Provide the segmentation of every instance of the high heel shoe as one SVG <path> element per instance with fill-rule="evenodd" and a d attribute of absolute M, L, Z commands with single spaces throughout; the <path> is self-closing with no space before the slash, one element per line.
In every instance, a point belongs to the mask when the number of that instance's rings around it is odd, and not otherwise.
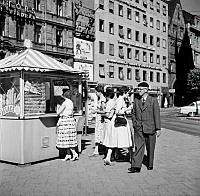
<path fill-rule="evenodd" d="M 106 166 L 107 165 L 111 166 L 111 161 L 109 161 L 105 159 L 104 160 L 104 165 Z"/>
<path fill-rule="evenodd" d="M 73 158 L 69 159 L 72 161 L 78 160 L 79 159 L 78 154 L 73 155 Z"/>
<path fill-rule="evenodd" d="M 64 161 L 71 160 L 71 155 L 66 155 L 64 159 L 61 159 Z"/>

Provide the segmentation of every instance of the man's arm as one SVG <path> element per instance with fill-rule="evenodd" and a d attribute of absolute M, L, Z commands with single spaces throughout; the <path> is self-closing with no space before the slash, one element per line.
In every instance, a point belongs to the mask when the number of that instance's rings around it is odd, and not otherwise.
<path fill-rule="evenodd" d="M 159 137 L 161 133 L 161 126 L 160 113 L 160 109 L 157 99 L 156 100 L 155 98 L 153 107 L 154 117 L 155 127 L 157 136 Z"/>

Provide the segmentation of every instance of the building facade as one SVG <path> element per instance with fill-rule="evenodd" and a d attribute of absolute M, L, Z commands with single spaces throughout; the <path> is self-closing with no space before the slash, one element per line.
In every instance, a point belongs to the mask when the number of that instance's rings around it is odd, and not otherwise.
<path fill-rule="evenodd" d="M 0 29 L 1 43 L 1 59 L 13 52 L 15 52 L 24 49 L 24 40 L 31 40 L 32 44 L 32 48 L 52 56 L 58 60 L 67 64 L 73 67 L 73 58 L 74 54 L 73 47 L 73 34 L 74 30 L 73 11 L 73 7 L 72 0 L 57 0 L 59 1 L 51 0 L 0 0 L 0 11 L 1 9 L 0 17 L 1 25 Z"/>
<path fill-rule="evenodd" d="M 151 86 L 151 90 L 161 95 L 165 94 L 168 87 L 168 28 L 168 6 L 165 1 L 145 0 L 95 0 L 95 34 L 94 59 L 94 80 L 104 84 L 110 84 L 114 86 L 127 85 L 135 87 L 139 82 L 144 81 L 148 82 Z M 164 96 L 162 96 L 161 104 L 163 104 Z"/>

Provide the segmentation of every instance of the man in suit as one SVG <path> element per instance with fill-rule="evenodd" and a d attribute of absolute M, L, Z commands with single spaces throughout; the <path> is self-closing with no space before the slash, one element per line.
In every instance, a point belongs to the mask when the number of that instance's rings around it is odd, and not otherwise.
<path fill-rule="evenodd" d="M 146 145 L 147 157 L 147 168 L 148 170 L 152 170 L 153 168 L 154 152 L 156 140 L 156 136 L 159 137 L 161 133 L 160 112 L 159 104 L 158 103 L 157 98 L 155 98 L 149 95 L 148 90 L 149 90 L 149 86 L 146 82 L 142 82 L 138 84 L 138 97 L 135 98 L 133 105 L 133 112 L 132 117 L 134 132 L 135 151 L 133 154 L 131 165 L 131 168 L 128 169 L 130 174 L 131 173 L 136 173 L 140 172 L 141 169 L 144 156 L 145 145 Z"/>

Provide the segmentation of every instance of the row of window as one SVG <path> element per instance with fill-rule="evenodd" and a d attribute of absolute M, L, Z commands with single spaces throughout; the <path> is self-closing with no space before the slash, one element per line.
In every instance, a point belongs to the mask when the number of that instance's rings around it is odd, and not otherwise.
<path fill-rule="evenodd" d="M 159 14 L 161 11 L 160 1 L 159 3 L 157 0 L 155 6 L 154 4 L 154 0 L 149 0 L 149 7 L 152 11 L 153 10 L 155 9 Z M 116 12 L 117 12 L 115 8 L 114 1 L 115 0 L 109 0 L 109 12 L 113 14 Z M 125 15 L 125 10 L 124 12 L 125 8 L 122 6 L 124 5 L 118 4 L 118 15 L 122 17 Z M 132 16 L 132 10 L 129 8 L 127 8 L 126 13 L 127 19 L 131 20 Z M 167 14 L 167 7 L 166 5 L 162 5 L 162 13 L 165 17 Z M 104 0 L 99 0 L 99 7 L 100 9 L 104 9 L 105 5 L 104 7 Z M 144 8 L 147 8 L 148 6 L 147 0 L 141 0 L 143 1 L 142 3 Z M 138 5 L 140 3 L 139 0 L 135 0 L 135 1 Z"/>
<path fill-rule="evenodd" d="M 134 57 L 133 54 L 133 48 L 131 48 L 127 47 L 126 52 L 126 57 L 127 59 L 131 59 L 134 58 L 135 60 L 140 61 L 140 54 L 142 53 L 142 56 L 143 62 L 147 62 L 148 54 L 149 56 L 149 61 L 150 63 L 154 63 L 154 53 L 150 52 L 149 54 L 147 51 L 142 51 L 142 52 L 138 49 L 135 49 Z M 125 57 L 124 50 L 124 46 L 118 46 L 118 56 L 122 59 L 126 58 Z M 115 55 L 114 44 L 109 44 L 109 54 L 110 56 L 114 56 Z M 105 53 L 104 48 L 104 42 L 99 41 L 99 52 L 100 54 L 104 54 Z M 167 62 L 167 60 L 166 56 L 163 56 L 162 60 L 162 65 L 165 66 L 166 66 Z M 156 63 L 159 64 L 161 63 L 160 60 L 161 56 L 157 54 L 156 57 Z"/>
<path fill-rule="evenodd" d="M 148 72 L 147 70 L 143 70 L 142 73 L 142 80 L 144 81 L 157 82 L 161 82 L 161 74 L 160 72 L 156 72 L 156 77 L 154 71 L 150 71 Z M 104 64 L 99 64 L 99 76 L 100 78 L 104 78 L 106 77 L 105 66 Z M 109 68 L 108 73 L 107 73 L 109 78 L 115 78 L 115 67 L 113 65 L 109 65 Z M 117 74 L 118 79 L 123 80 L 125 80 L 124 68 L 122 67 L 118 67 L 118 76 Z M 128 80 L 132 80 L 133 78 L 133 69 L 129 67 L 128 69 L 127 67 L 126 78 Z M 137 81 L 141 81 L 141 70 L 139 69 L 135 69 L 135 80 Z M 162 82 L 165 83 L 167 82 L 167 77 L 166 73 L 162 73 Z"/>

